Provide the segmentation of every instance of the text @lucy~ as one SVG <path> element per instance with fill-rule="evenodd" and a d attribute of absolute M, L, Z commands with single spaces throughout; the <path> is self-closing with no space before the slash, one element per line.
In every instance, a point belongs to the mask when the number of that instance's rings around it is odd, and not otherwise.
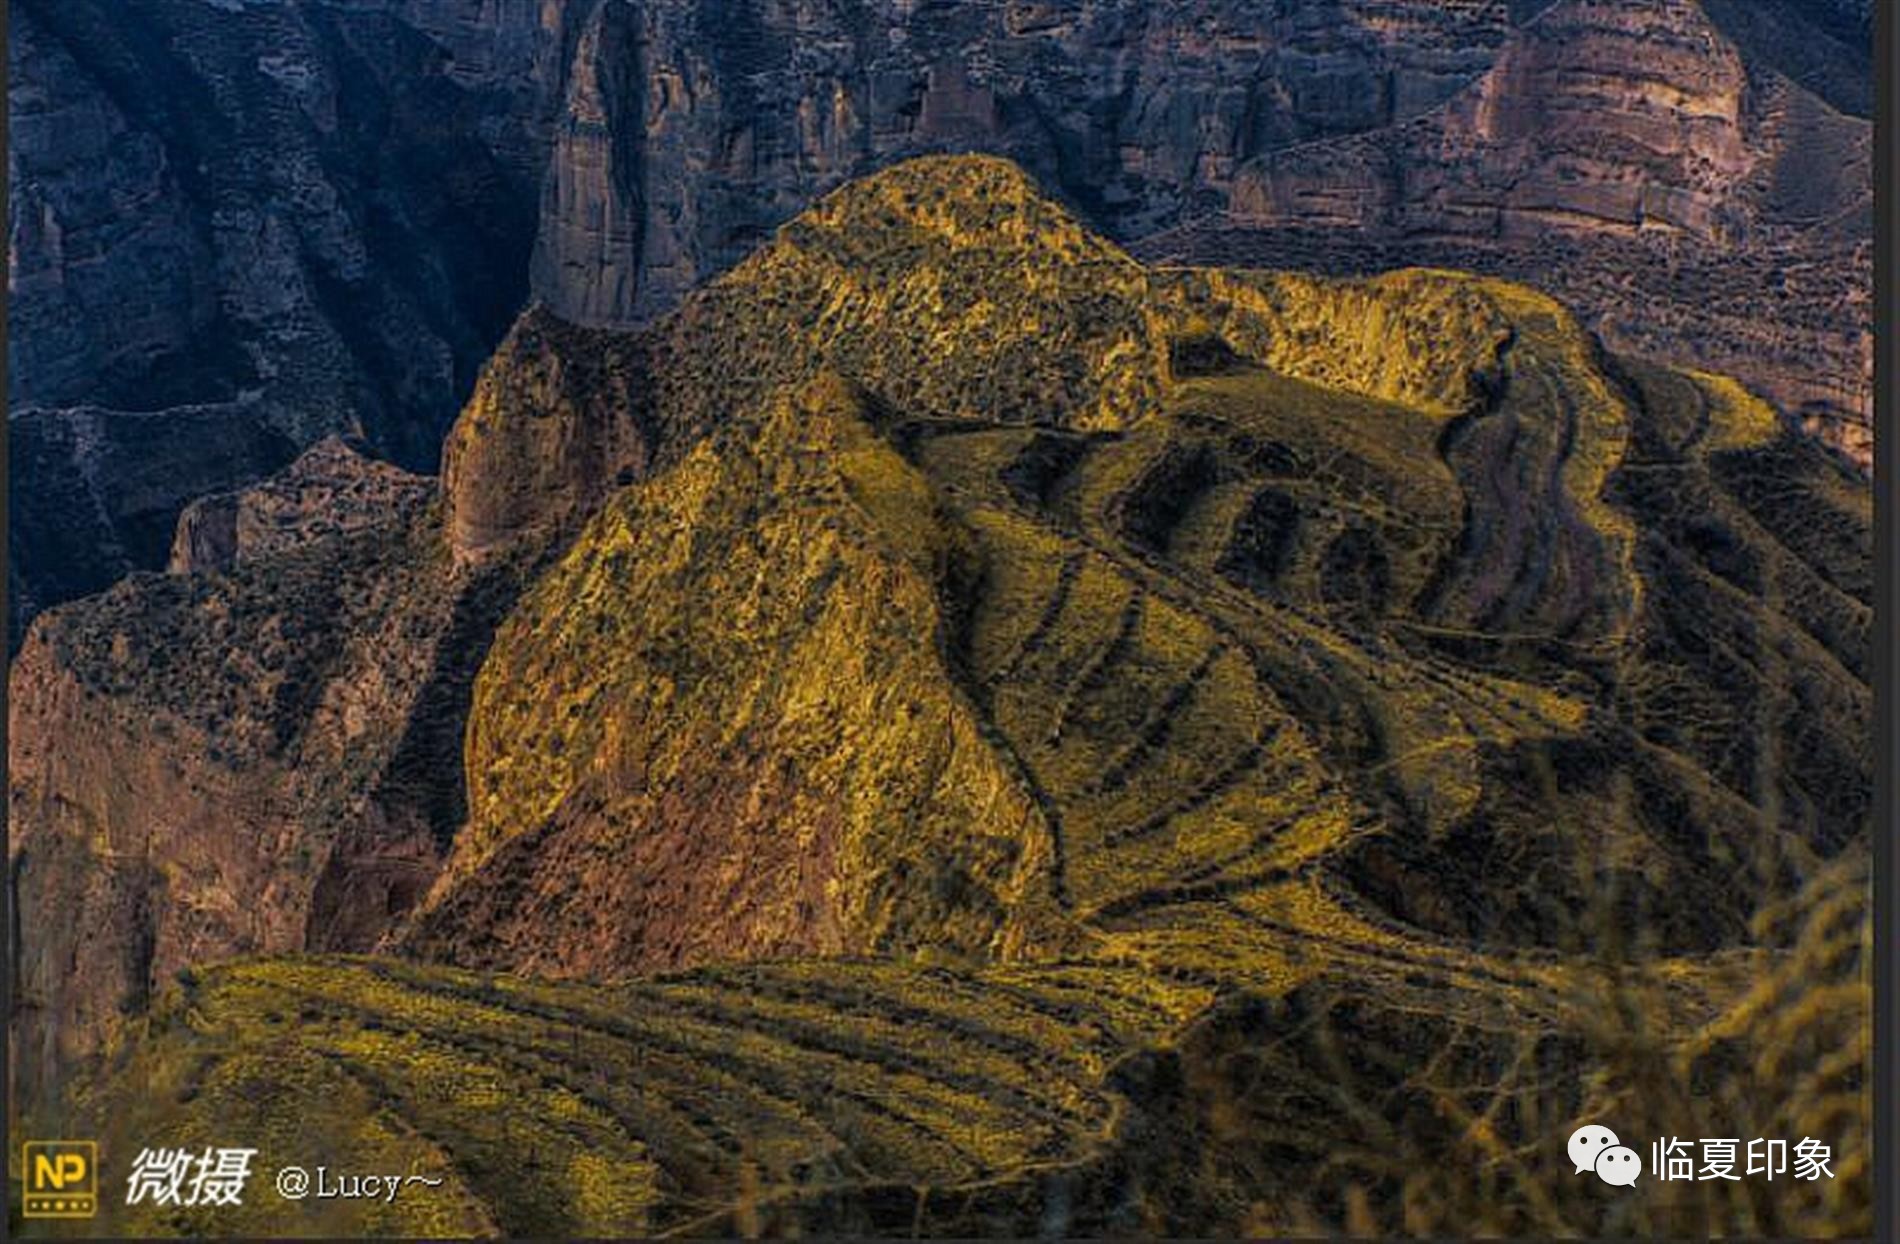
<path fill-rule="evenodd" d="M 311 1168 L 289 1164 L 278 1171 L 273 1184 L 277 1194 L 287 1201 L 380 1201 L 393 1204 L 402 1195 L 439 1187 L 443 1182 L 442 1177 L 413 1174 L 354 1172 L 320 1165 Z"/>

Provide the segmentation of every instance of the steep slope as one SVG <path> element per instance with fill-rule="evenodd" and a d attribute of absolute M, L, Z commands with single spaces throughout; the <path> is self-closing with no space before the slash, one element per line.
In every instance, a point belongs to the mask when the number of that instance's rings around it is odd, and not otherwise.
<path fill-rule="evenodd" d="M 411 876 L 428 884 L 333 909 L 361 938 L 325 944 L 297 900 L 280 932 L 200 939 L 206 962 L 249 950 L 379 948 L 413 962 L 267 959 L 187 974 L 140 1041 L 100 1064 L 75 1109 L 112 1111 L 152 1075 L 193 1081 L 140 1117 L 171 1127 L 235 1117 L 280 1150 L 291 1118 L 456 1172 L 440 1219 L 378 1218 L 387 1229 L 976 1230 L 1241 1229 L 1252 1198 L 1299 1190 L 1335 1225 L 1354 1196 L 1324 1143 L 1402 1153 L 1443 1139 L 1439 1071 L 1508 1113 L 1522 1066 L 1559 1067 L 1579 1093 L 1539 1098 L 1540 1117 L 1571 1118 L 1642 1083 L 1619 1049 L 1670 1060 L 1720 1015 L 1743 1047 L 1809 1003 L 1788 993 L 1743 994 L 1805 953 L 1773 920 L 1791 908 L 1853 914 L 1864 882 L 1812 895 L 1810 877 L 1852 875 L 1869 848 L 1871 518 L 1866 483 L 1730 380 L 1620 359 L 1543 294 L 1458 272 L 1406 271 L 1365 280 L 1143 267 L 1085 231 L 1004 162 L 970 157 L 915 160 L 838 191 L 668 318 L 636 334 L 574 328 L 539 310 L 518 324 L 451 438 L 447 495 L 358 602 L 320 631 L 412 668 L 374 609 L 400 603 L 441 655 L 482 656 L 473 692 L 415 720 L 466 726 L 466 800 Z M 91 844 L 143 836 L 162 778 L 132 768 L 88 821 L 102 748 L 47 754 L 81 700 L 131 747 L 165 706 L 139 623 L 242 588 L 271 603 L 271 581 L 363 538 L 335 535 L 222 575 L 134 585 L 42 618 L 15 742 L 22 908 L 119 911 L 166 947 L 207 895 L 183 868 L 118 903 L 122 875 Z M 1320 1144 L 1269 1147 L 1283 1171 L 1182 1181 L 1166 1120 L 1191 1118 L 1254 1040 L 1271 1081 L 1301 1092 L 1237 1104 L 1317 1127 Z M 128 960 L 129 939 L 37 943 L 26 962 L 70 1034 L 125 1032 L 110 1010 L 163 995 L 176 953 Z M 374 732 L 339 765 L 294 698 L 269 719 L 247 709 L 190 744 L 233 748 L 271 722 L 312 787 L 386 755 Z M 1393 1075 L 1369 1111 L 1313 1108 L 1326 1059 L 1361 1052 Z M 426 621 L 476 583 L 533 581 L 494 638 Z M 177 686 L 232 665 L 231 633 L 193 621 L 168 653 Z M 1646 1047 L 1602 1032 L 1604 960 L 1645 997 Z M 1830 1032 L 1866 1014 L 1850 957 L 1829 956 Z M 244 885 L 280 866 L 284 846 L 224 834 Z M 1259 1138 L 1245 1129 L 1179 1158 L 1260 1166 Z M 242 1086 L 276 1064 L 302 1069 L 265 1105 Z M 292 804 L 282 842 L 322 841 L 323 818 Z M 1866 1123 L 1848 1102 L 1826 1126 L 1844 1154 Z M 92 700 L 43 692 L 117 663 Z M 1628 1225 L 1597 1205 L 1564 1221 L 1597 1232 Z M 1507 1134 L 1518 1171 L 1546 1137 Z"/>
<path fill-rule="evenodd" d="M 970 551 L 935 573 L 957 625 L 944 658 L 982 704 L 1064 846 L 1052 887 L 1081 910 L 1136 911 L 1170 901 L 1169 869 L 1189 894 L 1329 852 L 1389 818 L 1351 857 L 1385 889 L 1397 856 L 1449 834 L 1540 843 L 1510 871 L 1439 872 L 1453 892 L 1432 898 L 1488 931 L 1547 937 L 1515 888 L 1578 851 L 1536 802 L 1499 811 L 1551 746 L 1577 749 L 1576 781 L 1593 781 L 1628 724 L 1591 681 L 1618 685 L 1617 661 L 1650 619 L 1631 516 L 1605 494 L 1643 413 L 1567 316 L 1544 298 L 1450 274 L 1406 273 L 1359 285 L 1266 275 L 1151 274 L 1080 236 L 1004 165 L 970 159 L 912 162 L 828 200 L 661 329 L 680 373 L 739 377 L 723 453 L 783 438 L 744 395 L 835 367 L 865 396 L 872 424 L 915 462 L 914 513 L 884 539 Z M 850 506 L 786 514 L 807 536 L 784 544 L 776 517 L 704 498 L 708 466 L 663 470 L 634 509 L 611 505 L 519 615 L 489 663 L 469 740 L 474 783 L 494 796 L 459 843 L 452 874 L 496 864 L 481 910 L 513 920 L 549 894 L 578 913 L 611 911 L 606 899 L 694 874 L 662 836 L 632 872 L 591 873 L 570 848 L 540 850 L 544 834 L 624 864 L 616 825 L 663 822 L 610 810 L 615 785 L 652 801 L 674 788 L 646 771 L 674 774 L 705 719 L 745 719 L 744 700 L 707 699 L 700 672 L 762 665 L 789 690 L 839 663 L 779 641 L 710 658 L 722 636 L 660 623 L 655 608 L 728 621 L 748 614 L 748 582 L 784 583 L 790 612 L 833 525 L 859 522 Z M 1752 885 L 1677 917 L 1651 906 L 1671 888 L 1722 889 L 1714 856 L 1666 850 L 1631 875 L 1653 926 L 1673 945 L 1719 945 L 1746 923 Z M 1711 435 L 1726 453 L 1776 435 L 1759 405 L 1725 410 Z M 1782 830 L 1743 816 L 1658 808 L 1729 844 Z M 715 562 L 676 578 L 686 549 L 781 549 L 749 578 Z M 470 962 L 577 969 L 521 931 L 513 954 L 469 951 Z M 1289 860 L 1223 835 L 1291 815 Z M 1049 348 L 1007 388 L 982 384 L 1031 335 Z M 1318 796 L 1315 775 L 1343 767 L 1381 774 L 1346 798 Z M 585 962 L 593 972 L 652 966 L 638 937 Z M 469 946 L 488 929 L 441 893 L 439 926 Z M 879 576 L 848 564 L 834 573 L 843 596 L 884 600 Z M 546 425 L 478 404 L 489 442 Z M 1069 651 L 1049 651 L 1074 591 L 1090 603 Z M 1834 783 L 1805 784 L 1812 766 L 1774 777 L 1810 804 Z M 1823 749 L 1831 771 L 1865 762 L 1848 734 Z M 1867 711 L 1852 684 L 1828 692 L 1843 722 Z M 1545 895 L 1568 920 L 1579 917 L 1585 893 L 1569 885 Z M 785 456 L 841 457 L 819 431 Z M 1345 472 L 1358 512 L 1311 471 Z M 505 490 L 567 510 L 568 489 Z M 650 637 L 630 667 L 620 646 L 628 633 Z M 738 878 L 782 872 L 765 856 Z M 1176 736 L 1178 714 L 1206 720 Z M 947 361 L 925 369 L 925 342 Z"/>
<path fill-rule="evenodd" d="M 462 708 L 487 633 L 511 595 L 507 574 L 455 580 L 441 539 L 440 508 L 413 494 L 390 497 L 380 517 L 314 533 L 221 573 L 135 577 L 86 602 L 38 618 L 11 670 L 9 752 L 10 881 L 20 921 L 9 948 L 16 973 L 14 1071 L 28 1099 L 61 1082 L 65 1070 L 116 1037 L 157 986 L 183 965 L 263 950 L 367 949 L 430 883 L 440 851 L 463 817 L 457 760 Z M 239 498 L 239 512 L 264 508 Z"/>
<path fill-rule="evenodd" d="M 932 519 L 929 486 L 873 434 L 853 393 L 837 382 L 783 400 L 757 421 L 730 425 L 658 479 L 615 496 L 499 633 L 476 689 L 467 744 L 471 818 L 407 948 L 423 956 L 579 975 L 791 954 L 1016 954 L 1048 936 L 1050 825 L 938 657 L 944 623 L 936 585 L 965 554 Z"/>

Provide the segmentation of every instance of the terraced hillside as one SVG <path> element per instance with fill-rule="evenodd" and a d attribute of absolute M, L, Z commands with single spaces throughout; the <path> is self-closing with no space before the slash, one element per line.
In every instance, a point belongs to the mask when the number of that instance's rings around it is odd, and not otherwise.
<path fill-rule="evenodd" d="M 1422 1189 L 1379 1157 L 1453 1154 L 1497 1190 L 1501 1229 L 1626 1234 L 1637 1224 L 1732 1228 L 1757 1207 L 1601 1198 L 1552 1176 L 1573 1119 L 1659 1101 L 1655 1085 L 1725 1084 L 1738 1128 L 1784 1119 L 1794 1076 L 1747 1072 L 1781 1058 L 1832 1104 L 1812 1122 L 1841 1156 L 1836 1183 L 1771 1226 L 1851 1230 L 1866 1210 L 1862 923 L 1872 779 L 1868 488 L 1731 381 L 1618 360 L 1541 294 L 1450 272 L 1408 271 L 1365 281 L 1143 267 L 1087 233 L 1000 161 L 933 158 L 842 190 L 645 335 L 580 332 L 531 312 L 482 384 L 451 445 L 442 535 L 462 576 L 523 541 L 552 552 L 487 649 L 467 707 L 465 815 L 412 908 L 392 914 L 377 958 L 252 957 L 163 979 L 77 1103 L 122 1136 L 255 1136 L 262 1168 L 361 1151 L 444 1184 L 346 1220 L 260 1194 L 239 1217 L 130 1217 L 135 1231 L 655 1232 L 1220 1232 L 1467 1223 L 1443 1181 Z"/>

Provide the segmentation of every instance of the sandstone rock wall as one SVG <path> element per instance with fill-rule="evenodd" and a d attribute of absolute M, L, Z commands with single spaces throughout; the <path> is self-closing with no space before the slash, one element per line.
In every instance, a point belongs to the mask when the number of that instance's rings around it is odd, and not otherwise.
<path fill-rule="evenodd" d="M 459 701 L 499 609 L 480 580 L 452 581 L 429 510 L 393 496 L 376 521 L 308 537 L 222 574 L 135 575 L 102 594 L 36 618 L 9 672 L 10 883 L 21 921 L 9 949 L 20 984 L 13 1017 L 23 1048 L 14 1066 L 29 1097 L 61 1066 L 95 1051 L 181 967 L 250 952 L 369 948 L 435 875 L 437 853 L 461 818 Z M 239 515 L 264 511 L 268 497 L 237 498 Z"/>

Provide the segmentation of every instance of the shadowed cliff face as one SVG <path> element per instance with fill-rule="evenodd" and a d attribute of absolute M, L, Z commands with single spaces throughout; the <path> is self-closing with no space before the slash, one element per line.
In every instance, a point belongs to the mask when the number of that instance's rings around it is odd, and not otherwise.
<path fill-rule="evenodd" d="M 537 4 L 262 5 L 171 0 L 139 5 L 26 1 L 10 7 L 9 408 L 31 413 L 14 434 L 31 448 L 14 462 L 10 651 L 35 610 L 104 587 L 132 569 L 159 570 L 172 522 L 191 498 L 252 483 L 330 433 L 355 434 L 378 456 L 433 471 L 442 437 L 486 357 L 522 303 L 545 145 L 540 138 L 544 75 L 558 79 L 559 41 Z"/>
<path fill-rule="evenodd" d="M 543 151 L 534 126 L 547 32 L 531 5 L 492 7 L 478 61 L 454 60 L 470 32 L 429 28 L 435 5 L 354 7 L 171 3 L 142 6 L 28 3 L 12 7 L 10 402 L 52 407 L 83 403 L 144 411 L 256 391 L 269 402 L 256 413 L 308 444 L 326 432 L 357 428 L 383 452 L 413 465 L 433 465 L 438 440 L 479 365 L 519 306 Z"/>
<path fill-rule="evenodd" d="M 1090 6 L 1020 0 L 998 5 L 762 4 L 752 0 L 601 5 L 581 34 L 549 171 L 535 279 L 536 293 L 567 319 L 622 327 L 646 319 L 747 253 L 771 230 L 843 180 L 921 151 L 966 149 L 1006 153 L 1116 236 L 1138 236 L 1225 203 L 1240 163 L 1275 146 L 1377 129 L 1441 103 L 1487 69 L 1508 36 L 1502 5 L 1409 5 L 1386 0 L 1265 7 L 1222 0 L 1121 0 Z"/>
<path fill-rule="evenodd" d="M 628 328 L 666 312 L 835 185 L 921 151 L 978 150 L 1009 155 L 1109 235 L 1155 258 L 1360 272 L 1424 262 L 1548 282 L 1618 349 L 1738 375 L 1825 441 L 1869 461 L 1868 134 L 1852 84 L 1868 77 L 1863 14 L 1848 6 L 1606 3 L 1521 4 L 1322 0 L 1275 6 L 1219 0 L 991 4 L 394 0 L 344 6 L 160 0 L 127 13 L 97 0 L 28 0 L 12 8 L 10 404 L 140 410 L 154 452 L 196 465 L 186 408 L 229 404 L 286 444 L 180 473 L 151 520 L 161 530 L 194 495 L 246 485 L 325 435 L 346 431 L 408 469 L 428 470 L 484 359 L 531 295 L 576 324 Z M 62 487 L 18 499 L 12 645 L 33 611 L 159 564 L 133 517 Z M 21 541 L 45 528 L 87 530 L 88 570 Z M 111 497 L 118 458 L 108 444 L 77 452 L 69 467 Z"/>

